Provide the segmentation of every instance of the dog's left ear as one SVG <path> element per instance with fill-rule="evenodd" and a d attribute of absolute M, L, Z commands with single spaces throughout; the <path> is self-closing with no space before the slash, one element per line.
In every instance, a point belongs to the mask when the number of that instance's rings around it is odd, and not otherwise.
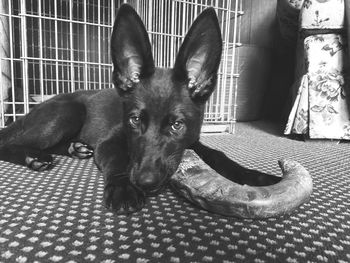
<path fill-rule="evenodd" d="M 123 4 L 119 9 L 114 25 L 111 40 L 111 51 L 114 68 L 113 75 L 113 80 L 117 88 L 121 91 L 127 91 L 139 82 L 140 78 L 146 77 L 154 73 L 155 67 L 150 43 L 146 29 L 141 19 L 133 8 L 127 4 Z"/>
<path fill-rule="evenodd" d="M 222 42 L 221 33 L 218 20 L 215 12 L 213 8 L 208 8 L 203 11 L 194 22 L 189 30 L 179 51 L 175 63 L 174 70 L 175 78 L 181 82 L 185 81 L 189 90 L 191 98 L 197 101 L 202 102 L 206 101 L 211 94 L 216 84 L 217 76 L 217 72 L 220 64 L 222 49 Z"/>

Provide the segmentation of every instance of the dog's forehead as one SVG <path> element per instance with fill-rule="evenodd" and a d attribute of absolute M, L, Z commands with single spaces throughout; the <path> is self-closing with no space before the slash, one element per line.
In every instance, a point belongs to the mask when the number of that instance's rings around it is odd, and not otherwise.
<path fill-rule="evenodd" d="M 152 104 L 165 103 L 169 103 L 169 100 L 186 99 L 187 96 L 189 98 L 187 94 L 182 94 L 184 90 L 181 84 L 173 80 L 173 73 L 171 69 L 157 68 L 152 76 L 146 80 L 142 81 L 142 87 L 137 91 L 138 97 L 142 96 L 141 100 L 148 102 Z"/>
<path fill-rule="evenodd" d="M 180 88 L 175 86 L 180 84 L 174 82 L 173 77 L 173 73 L 172 69 L 162 68 L 156 68 L 155 72 L 154 73 L 149 80 L 149 91 L 157 94 L 160 96 L 164 97 L 175 94 L 178 90 Z M 151 94 L 154 95 L 156 94 Z"/>
<path fill-rule="evenodd" d="M 149 79 L 145 80 L 141 80 L 140 84 L 135 91 L 134 96 L 135 96 L 133 102 L 136 107 L 140 109 L 145 109 L 151 111 L 153 115 L 166 115 L 171 112 L 176 113 L 183 112 L 187 112 L 187 108 L 193 107 L 193 103 L 188 92 L 183 83 L 176 82 L 173 78 L 173 73 L 171 69 L 157 68 L 155 72 Z"/>

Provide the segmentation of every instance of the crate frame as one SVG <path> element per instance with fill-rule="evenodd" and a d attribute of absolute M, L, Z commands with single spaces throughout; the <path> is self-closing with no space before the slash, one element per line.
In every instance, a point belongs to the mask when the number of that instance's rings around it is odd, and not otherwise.
<path fill-rule="evenodd" d="M 50 0 L 46 1 L 32 0 L 10 0 L 0 3 L 0 18 L 4 25 L 2 29 L 7 37 L 0 39 L 4 52 L 0 54 L 1 87 L 0 100 L 0 127 L 4 127 L 9 123 L 28 113 L 33 106 L 57 94 L 79 90 L 111 88 L 112 68 L 109 51 L 109 41 L 116 11 L 121 4 L 126 2 L 132 5 L 140 15 L 146 26 L 152 46 L 156 66 L 163 67 L 173 67 L 175 60 L 176 54 L 189 27 L 200 12 L 207 7 L 212 6 L 217 11 L 223 38 L 223 53 L 218 75 L 217 87 L 205 107 L 204 124 L 212 127 L 208 131 L 223 130 L 233 132 L 236 116 L 237 80 L 239 76 L 238 61 L 238 49 L 240 45 L 240 18 L 243 14 L 242 5 L 242 0 L 147 0 Z"/>

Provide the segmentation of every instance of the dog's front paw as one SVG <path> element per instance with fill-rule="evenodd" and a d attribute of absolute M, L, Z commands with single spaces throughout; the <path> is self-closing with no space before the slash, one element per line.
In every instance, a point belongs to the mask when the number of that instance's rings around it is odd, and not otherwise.
<path fill-rule="evenodd" d="M 128 177 L 124 177 L 119 177 L 112 180 L 105 186 L 104 193 L 104 197 L 105 203 L 107 208 L 113 209 L 116 213 L 121 214 L 129 214 L 141 210 L 145 203 L 145 194 L 134 186 L 130 181 Z"/>
<path fill-rule="evenodd" d="M 27 155 L 25 158 L 25 163 L 27 167 L 35 171 L 41 172 L 42 171 L 50 169 L 52 165 L 53 159 L 51 155 L 43 155 L 35 156 L 37 157 Z"/>
<path fill-rule="evenodd" d="M 69 147 L 68 149 L 68 153 L 74 158 L 81 159 L 86 159 L 92 157 L 93 153 L 93 149 L 88 145 L 84 144 L 80 142 L 72 142 Z"/>

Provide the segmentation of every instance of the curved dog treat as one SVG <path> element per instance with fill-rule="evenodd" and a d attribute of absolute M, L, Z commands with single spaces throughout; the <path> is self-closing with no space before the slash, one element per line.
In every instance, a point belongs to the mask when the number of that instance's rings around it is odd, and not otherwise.
<path fill-rule="evenodd" d="M 256 186 L 258 187 L 237 184 L 221 176 L 212 169 L 192 150 L 186 150 L 183 159 L 177 171 L 171 178 L 171 182 L 175 189 L 182 195 L 189 200 L 207 210 L 220 214 L 242 218 L 263 218 L 276 217 L 285 214 L 289 214 L 300 205 L 308 200 L 312 191 L 312 178 L 305 168 L 295 161 L 285 159 L 278 161 L 283 173 L 281 181 L 273 185 L 267 186 Z"/>

